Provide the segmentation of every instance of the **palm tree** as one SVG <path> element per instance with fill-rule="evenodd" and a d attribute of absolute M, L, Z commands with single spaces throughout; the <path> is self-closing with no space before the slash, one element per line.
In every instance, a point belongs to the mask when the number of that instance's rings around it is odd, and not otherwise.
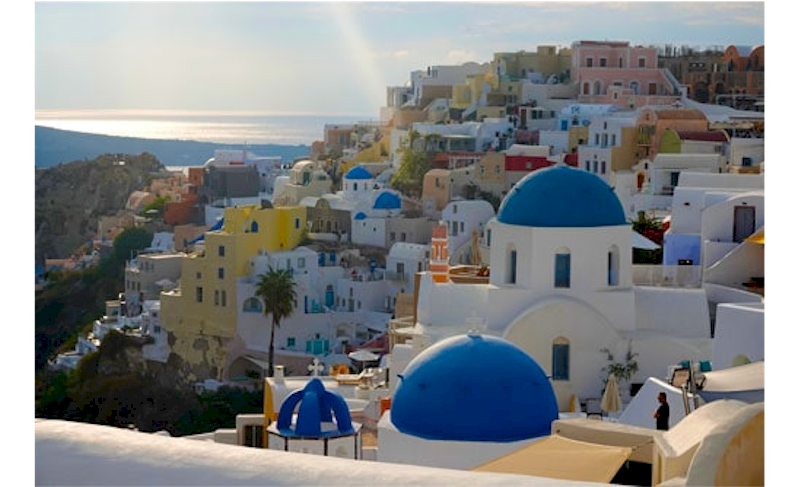
<path fill-rule="evenodd" d="M 281 320 L 291 315 L 295 307 L 296 292 L 291 270 L 287 269 L 274 269 L 270 266 L 268 272 L 260 275 L 255 294 L 264 301 L 264 315 L 272 315 L 271 332 L 269 346 L 268 376 L 272 377 L 274 372 L 274 343 L 275 331 L 280 325 Z"/>

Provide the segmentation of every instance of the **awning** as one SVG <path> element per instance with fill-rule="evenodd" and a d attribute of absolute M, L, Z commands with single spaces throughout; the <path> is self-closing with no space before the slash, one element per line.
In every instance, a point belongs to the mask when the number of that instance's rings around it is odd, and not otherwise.
<path fill-rule="evenodd" d="M 246 355 L 241 357 L 249 361 L 264 371 L 268 371 L 269 365 L 267 361 L 261 360 L 248 355 Z"/>
<path fill-rule="evenodd" d="M 746 241 L 758 244 L 764 245 L 765 243 L 765 233 L 764 228 L 762 228 L 749 237 L 745 239 Z"/>
<path fill-rule="evenodd" d="M 632 231 L 632 244 L 633 248 L 648 250 L 654 250 L 660 248 L 660 245 L 659 245 L 646 237 L 635 231 Z"/>
<path fill-rule="evenodd" d="M 472 469 L 474 471 L 519 474 L 558 479 L 602 483 L 608 483 L 612 480 L 633 450 L 632 448 L 594 444 L 570 439 L 556 435 L 551 436 L 504 456 L 488 462 Z"/>

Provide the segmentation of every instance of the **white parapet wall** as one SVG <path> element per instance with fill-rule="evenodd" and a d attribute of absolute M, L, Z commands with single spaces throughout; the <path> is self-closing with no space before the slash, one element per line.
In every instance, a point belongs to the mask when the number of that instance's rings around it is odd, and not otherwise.
<path fill-rule="evenodd" d="M 173 485 L 218 486 L 254 486 L 275 485 L 308 487 L 337 485 L 366 486 L 428 485 L 433 486 L 559 486 L 598 485 L 519 475 L 484 473 L 347 459 L 187 440 L 105 426 L 57 420 L 35 419 L 35 485 L 169 486 Z"/>

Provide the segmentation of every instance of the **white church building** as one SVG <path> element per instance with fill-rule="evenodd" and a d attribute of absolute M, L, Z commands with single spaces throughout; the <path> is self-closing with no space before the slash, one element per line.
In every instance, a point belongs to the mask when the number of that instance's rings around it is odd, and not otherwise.
<path fill-rule="evenodd" d="M 516 184 L 503 201 L 496 217 L 487 222 L 485 240 L 489 247 L 491 267 L 488 283 L 437 282 L 429 271 L 421 276 L 417 307 L 417 329 L 434 343 L 448 337 L 472 331 L 502 337 L 528 353 L 541 365 L 552 380 L 560 410 L 565 410 L 574 394 L 580 399 L 600 398 L 607 373 L 602 370 L 609 365 L 608 349 L 617 361 L 622 360 L 629 348 L 637 355 L 638 371 L 629 382 L 641 382 L 649 376 L 663 377 L 670 365 L 685 360 L 709 360 L 711 356 L 710 318 L 707 298 L 702 288 L 639 287 L 632 284 L 632 228 L 612 187 L 595 175 L 562 164 L 534 171 Z"/>

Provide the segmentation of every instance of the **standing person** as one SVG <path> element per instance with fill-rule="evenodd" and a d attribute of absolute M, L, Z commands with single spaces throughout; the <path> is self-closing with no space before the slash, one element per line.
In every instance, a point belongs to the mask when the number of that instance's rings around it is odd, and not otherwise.
<path fill-rule="evenodd" d="M 658 396 L 658 401 L 660 404 L 658 408 L 655 412 L 653 416 L 656 420 L 656 428 L 659 430 L 668 430 L 669 426 L 669 405 L 667 401 L 666 393 L 660 392 Z"/>

